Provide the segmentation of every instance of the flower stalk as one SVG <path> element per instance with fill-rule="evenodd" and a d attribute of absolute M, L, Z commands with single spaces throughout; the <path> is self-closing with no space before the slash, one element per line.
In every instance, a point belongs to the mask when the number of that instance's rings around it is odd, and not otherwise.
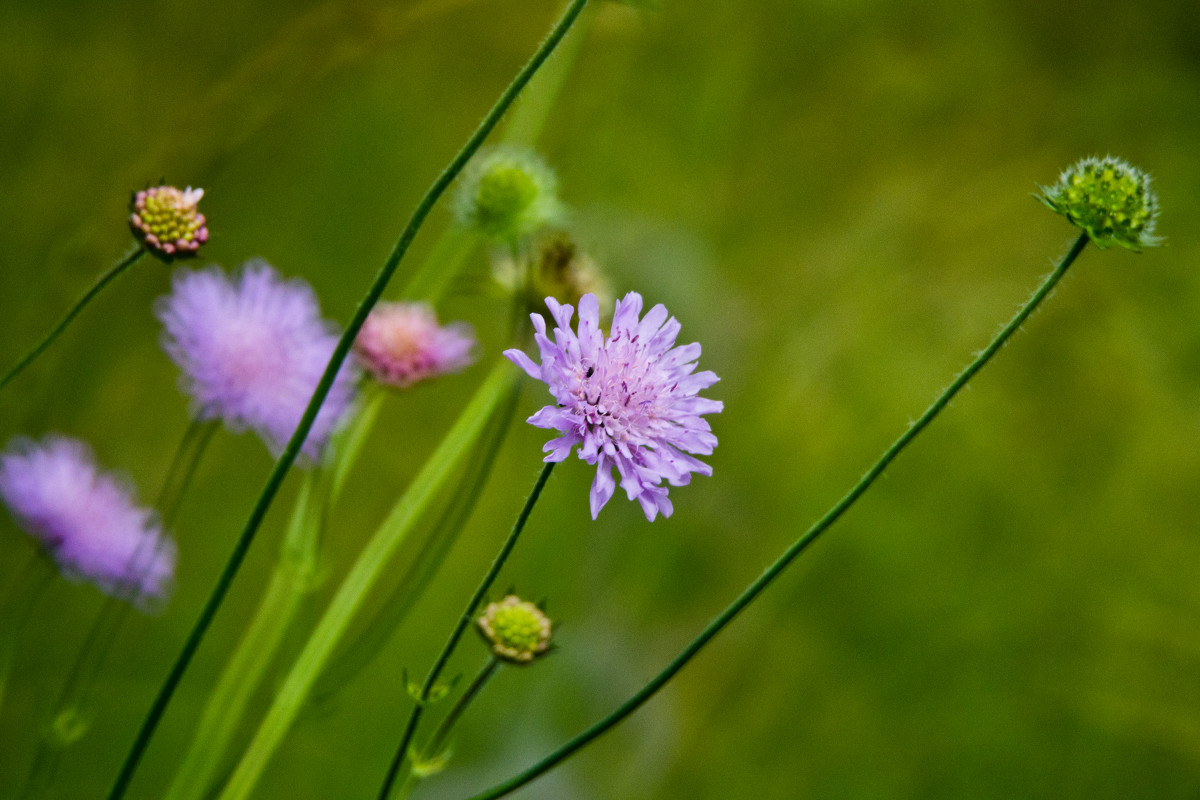
<path fill-rule="evenodd" d="M 1054 289 L 1089 241 L 1088 233 L 1080 234 L 1068 252 L 1011 320 L 924 412 L 881 456 L 856 484 L 732 602 L 706 626 L 698 636 L 656 676 L 611 713 L 527 769 L 490 789 L 472 796 L 469 800 L 492 800 L 507 795 L 553 768 L 614 727 L 652 698 L 664 686 L 741 612 L 749 605 L 805 550 L 851 508 L 900 453 L 927 427 L 958 393 L 994 356 Z"/>
<path fill-rule="evenodd" d="M 138 246 L 130 251 L 96 281 L 49 332 L 48 334 L 0 378 L 0 391 L 35 360 L 53 343 L 87 305 L 108 285 L 144 256 L 147 252 L 142 246 Z"/>
<path fill-rule="evenodd" d="M 420 693 L 411 713 L 399 746 L 386 774 L 378 798 L 386 800 L 408 753 L 425 707 L 444 669 L 466 630 L 472 624 L 475 612 L 492 585 L 513 549 L 556 463 L 552 461 L 545 463 L 510 533 L 472 597 L 438 657 L 423 682 Z"/>
<path fill-rule="evenodd" d="M 367 316 L 378 301 L 431 210 L 494 128 L 528 82 L 566 35 L 588 0 L 572 0 L 549 34 L 519 72 L 446 168 L 440 173 L 416 207 L 389 256 L 376 275 L 341 337 L 295 431 L 278 458 L 211 594 L 167 677 L 152 703 L 108 795 L 108 800 L 117 800 L 124 797 L 163 714 L 223 601 L 271 504 L 295 460 Z"/>

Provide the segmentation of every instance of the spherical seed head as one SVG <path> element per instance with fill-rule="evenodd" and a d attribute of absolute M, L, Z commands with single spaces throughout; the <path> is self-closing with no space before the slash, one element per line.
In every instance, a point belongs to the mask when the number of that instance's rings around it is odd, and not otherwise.
<path fill-rule="evenodd" d="M 556 180 L 554 174 L 537 155 L 529 151 L 511 148 L 502 148 L 486 152 L 477 157 L 468 168 L 459 187 L 455 203 L 456 213 L 460 222 L 496 239 L 515 241 L 537 230 L 560 216 L 561 211 L 556 195 Z"/>
<path fill-rule="evenodd" d="M 491 647 L 494 656 L 509 663 L 521 665 L 527 664 L 548 652 L 552 630 L 552 622 L 535 604 L 523 601 L 513 594 L 500 601 L 489 604 L 476 622 L 478 630 Z"/>
<path fill-rule="evenodd" d="M 175 258 L 193 256 L 208 239 L 205 215 L 198 212 L 198 204 L 204 193 L 202 189 L 188 188 L 182 191 L 172 186 L 163 185 L 146 189 L 135 193 L 131 202 L 130 226 L 134 235 L 149 252 L 168 262 Z"/>
<path fill-rule="evenodd" d="M 1092 242 L 1102 249 L 1116 244 L 1135 251 L 1162 243 L 1153 235 L 1158 213 L 1158 201 L 1152 189 L 1149 175 L 1119 159 L 1108 156 L 1104 158 L 1084 158 L 1063 173 L 1053 187 L 1043 187 L 1038 199 L 1085 231 Z"/>

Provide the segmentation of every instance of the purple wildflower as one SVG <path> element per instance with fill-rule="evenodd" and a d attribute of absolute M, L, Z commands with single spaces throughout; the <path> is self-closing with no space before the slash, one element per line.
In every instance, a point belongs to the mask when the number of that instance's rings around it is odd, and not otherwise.
<path fill-rule="evenodd" d="M 163 347 L 183 371 L 181 383 L 201 419 L 220 418 L 234 430 L 252 428 L 275 454 L 282 450 L 296 429 L 338 340 L 330 325 L 321 318 L 318 301 L 312 289 L 301 280 L 284 281 L 266 261 L 248 261 L 237 276 L 227 276 L 216 266 L 203 271 L 180 271 L 175 274 L 171 295 L 160 299 L 155 312 L 164 325 Z M 354 369 L 343 367 L 315 421 L 304 447 L 304 453 L 314 459 L 354 398 Z"/>
<path fill-rule="evenodd" d="M 77 440 L 51 435 L 39 443 L 18 439 L 0 458 L 0 495 L 19 524 L 35 538 L 68 578 L 90 580 L 106 593 L 143 605 L 146 600 L 162 600 L 171 588 L 177 552 L 173 541 L 163 536 L 155 513 L 137 505 L 131 487 L 98 469 L 88 446 Z"/>
<path fill-rule="evenodd" d="M 504 354 L 531 376 L 547 383 L 557 404 L 546 406 L 527 420 L 535 426 L 559 430 L 562 435 L 545 444 L 546 461 L 563 461 L 578 443 L 580 458 L 598 467 L 589 497 L 593 520 L 615 491 L 611 468 L 616 467 L 629 500 L 637 499 L 651 522 L 659 512 L 669 517 L 673 509 L 664 480 L 672 486 L 688 485 L 692 472 L 711 476 L 711 467 L 688 454 L 710 455 L 718 442 L 702 415 L 722 411 L 723 403 L 696 394 L 719 380 L 712 371 L 693 373 L 701 348 L 698 343 L 674 347 L 681 324 L 659 303 L 639 321 L 643 299 L 632 291 L 615 305 L 611 334 L 606 341 L 599 327 L 599 304 L 594 293 L 580 298 L 578 336 L 570 327 L 573 308 L 547 296 L 546 302 L 556 324 L 553 341 L 546 335 L 546 322 L 540 314 L 531 314 L 542 362 L 538 366 L 521 350 L 509 349 Z"/>
<path fill-rule="evenodd" d="M 423 303 L 381 303 L 372 310 L 355 341 L 355 351 L 360 364 L 380 383 L 401 388 L 435 376 L 459 370 L 471 364 L 476 341 L 471 326 L 462 323 L 440 326 L 431 307 Z"/>

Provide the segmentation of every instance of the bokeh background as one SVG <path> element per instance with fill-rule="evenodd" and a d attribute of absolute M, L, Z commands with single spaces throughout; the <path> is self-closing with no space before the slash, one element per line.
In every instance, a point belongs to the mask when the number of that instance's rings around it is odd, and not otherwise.
<path fill-rule="evenodd" d="M 1030 196 L 1081 155 L 1119 154 L 1155 175 L 1167 246 L 1141 255 L 1088 249 L 1043 310 L 849 515 L 646 708 L 583 754 L 515 796 L 530 798 L 1195 798 L 1200 793 L 1200 148 L 1200 16 L 1191 2 L 868 0 L 744 3 L 665 0 L 656 12 L 597 2 L 579 29 L 579 55 L 537 145 L 558 172 L 575 231 L 616 286 L 667 304 L 722 379 L 713 477 L 672 492 L 677 514 L 651 524 L 619 495 L 594 523 L 586 511 L 590 469 L 573 459 L 557 471 L 502 582 L 547 601 L 560 626 L 558 653 L 532 669 L 502 671 L 462 724 L 452 767 L 420 787 L 418 797 L 461 798 L 517 771 L 604 714 L 644 682 L 865 470 L 1023 301 L 1075 233 Z M 204 187 L 212 238 L 200 261 L 231 267 L 256 256 L 314 284 L 328 316 L 344 323 L 418 198 L 552 23 L 560 0 L 151 4 L 8 1 L 0 7 L 0 355 L 7 366 L 130 244 L 124 221 L 128 192 L 159 180 Z M 0 438 L 59 431 L 89 440 L 104 464 L 127 473 L 151 499 L 188 417 L 150 307 L 169 287 L 169 271 L 147 258 L 104 295 L 42 360 L 0 396 Z M 373 798 L 409 707 L 400 674 L 423 672 L 508 527 L 537 471 L 543 433 L 517 421 L 476 512 L 429 595 L 372 666 L 294 730 L 259 786 L 261 798 Z M 272 465 L 257 438 L 218 434 L 175 527 L 181 553 L 177 593 L 161 615 L 130 617 L 101 676 L 91 732 L 63 756 L 52 796 L 102 797 Z M 484 342 L 485 364 L 391 401 L 332 528 L 325 580 L 284 649 L 287 663 L 363 542 L 482 378 L 506 331 L 492 299 L 466 292 L 443 305 L 443 316 L 473 321 Z M 103 600 L 94 588 L 58 581 L 43 599 L 21 647 L 0 722 L 0 797 L 18 793 L 50 703 Z M 295 481 L 284 492 L 165 720 L 130 797 L 159 797 L 272 567 Z M 6 516 L 0 523 L 0 587 L 25 568 L 31 545 Z M 439 207 L 406 263 L 413 269 L 451 218 Z M 472 672 L 483 649 L 467 640 L 451 670 Z M 544 401 L 532 383 L 522 399 L 521 419 Z"/>

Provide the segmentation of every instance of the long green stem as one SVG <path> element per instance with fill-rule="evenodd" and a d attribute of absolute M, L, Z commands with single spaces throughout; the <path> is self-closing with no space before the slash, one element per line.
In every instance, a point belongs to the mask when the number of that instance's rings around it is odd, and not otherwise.
<path fill-rule="evenodd" d="M 313 589 L 318 568 L 318 553 L 328 479 L 324 470 L 314 470 L 307 473 L 296 502 L 279 559 L 258 609 L 207 701 L 188 752 L 165 796 L 166 800 L 199 800 L 207 795 L 247 706 L 296 616 L 302 601 Z"/>
<path fill-rule="evenodd" d="M 521 381 L 510 386 L 492 413 L 480 438 L 466 458 L 462 475 L 452 492 L 443 512 L 391 593 L 357 638 L 331 660 L 320 676 L 312 691 L 313 707 L 329 700 L 339 690 L 350 683 L 387 643 L 432 581 L 464 528 L 481 494 L 511 423 L 520 392 Z"/>
<path fill-rule="evenodd" d="M 42 731 L 23 793 L 25 800 L 41 797 L 51 785 L 63 750 L 84 735 L 90 725 L 92 694 L 102 667 L 122 625 L 128 616 L 131 602 L 136 597 L 109 597 L 105 600 L 71 669 L 60 693 L 48 726 Z M 166 473 L 155 505 L 165 529 L 170 526 L 217 426 L 217 422 L 194 419 L 188 426 L 176 449 Z"/>
<path fill-rule="evenodd" d="M 1087 244 L 1087 234 L 1081 234 L 1058 265 L 992 341 L 941 394 L 915 423 L 888 448 L 857 484 L 716 617 L 703 630 L 667 667 L 613 712 L 526 770 L 484 792 L 473 796 L 468 800 L 492 800 L 506 795 L 548 771 L 618 724 L 651 698 L 669 681 L 710 641 L 764 590 L 798 556 L 847 511 L 900 453 L 950 402 L 953 398 L 991 359 L 1051 292 Z"/>
<path fill-rule="evenodd" d="M 530 58 L 450 163 L 436 179 L 417 206 L 388 258 L 377 274 L 339 340 L 296 430 L 281 454 L 233 549 L 221 574 L 172 668 L 151 705 L 108 796 L 109 800 L 118 800 L 124 796 L 163 714 L 228 591 L 268 510 L 302 446 L 354 340 L 371 310 L 375 306 L 430 211 L 541 65 L 563 38 L 588 0 L 573 0 L 546 39 Z"/>
<path fill-rule="evenodd" d="M 74 305 L 46 336 L 36 345 L 0 379 L 0 390 L 37 358 L 69 325 L 78 314 L 111 282 L 141 258 L 147 252 L 139 245 L 125 255 L 116 264 L 100 277 L 97 281 Z"/>
<path fill-rule="evenodd" d="M 511 553 L 556 463 L 547 461 L 543 467 L 509 535 L 480 583 L 423 683 L 419 697 L 412 710 L 399 746 L 390 765 L 378 796 L 380 800 L 386 800 L 409 750 L 424 709 L 436 684 L 462 636 L 472 622 L 475 612 Z"/>
<path fill-rule="evenodd" d="M 446 741 L 458 721 L 471 703 L 493 676 L 502 662 L 494 656 L 490 656 L 471 683 L 460 696 L 451 710 L 442 721 L 419 756 L 414 756 L 413 764 L 401 786 L 396 792 L 396 798 L 406 798 L 417 780 L 435 773 L 444 767 L 448 759 L 448 752 L 443 750 Z"/>
<path fill-rule="evenodd" d="M 462 412 L 455 423 L 355 561 L 273 699 L 270 707 L 221 796 L 222 800 L 243 800 L 250 794 L 271 757 L 294 721 L 314 682 L 380 575 L 386 572 L 397 549 L 411 531 L 423 519 L 432 500 L 439 494 L 470 452 L 496 406 L 520 374 L 505 361 L 501 361 Z"/>

